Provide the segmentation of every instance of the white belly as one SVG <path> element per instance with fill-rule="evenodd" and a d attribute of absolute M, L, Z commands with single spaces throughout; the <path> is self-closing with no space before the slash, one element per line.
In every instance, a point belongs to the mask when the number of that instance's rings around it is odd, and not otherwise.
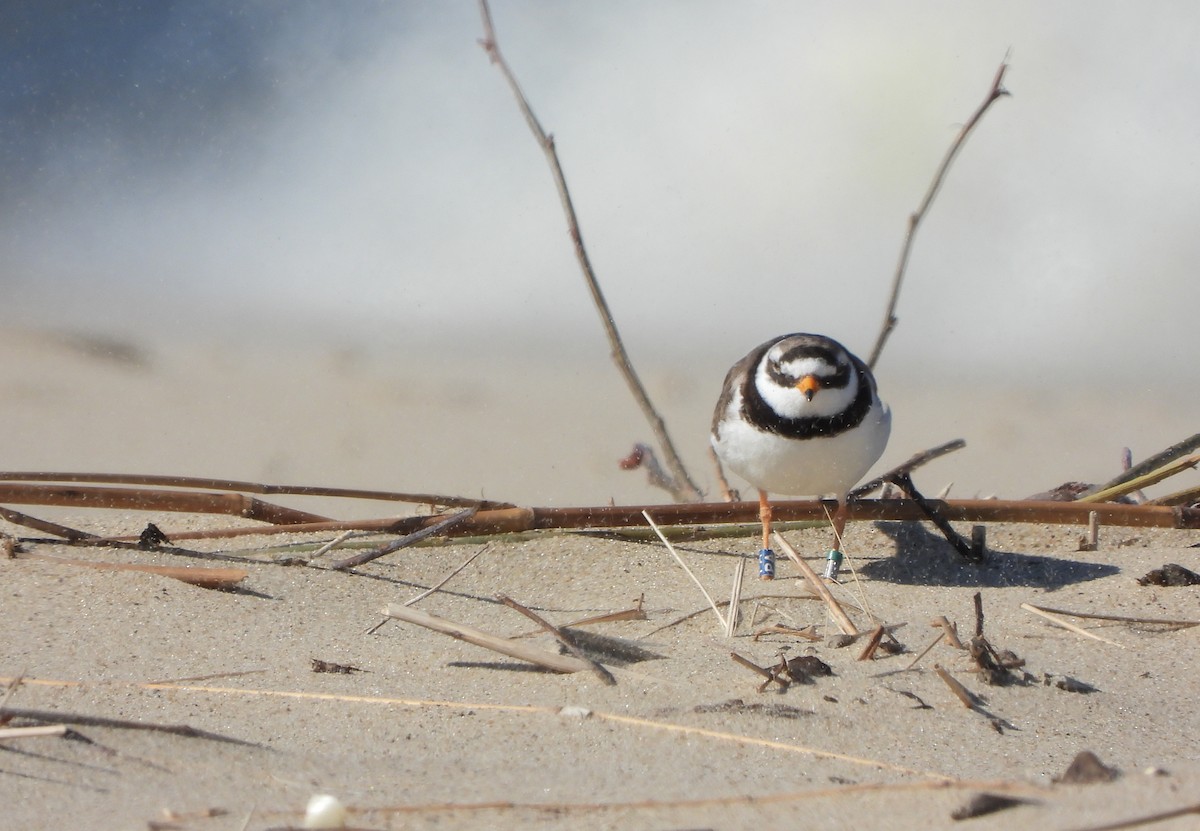
<path fill-rule="evenodd" d="M 794 496 L 842 496 L 860 481 L 882 454 L 890 434 L 891 414 L 885 404 L 877 403 L 858 426 L 841 434 L 803 439 L 792 439 L 761 431 L 738 419 L 722 425 L 719 438 L 713 437 L 712 444 L 719 457 L 727 468 L 754 486 L 770 493 Z"/>

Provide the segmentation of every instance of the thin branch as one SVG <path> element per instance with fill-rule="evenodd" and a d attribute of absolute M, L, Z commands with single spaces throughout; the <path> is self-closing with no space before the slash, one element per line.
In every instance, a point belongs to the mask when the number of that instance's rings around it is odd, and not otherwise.
<path fill-rule="evenodd" d="M 952 164 L 971 132 L 994 102 L 999 98 L 1011 94 L 1001 85 L 1008 66 L 1007 56 L 995 74 L 992 84 L 984 101 L 961 128 L 944 157 L 919 207 L 909 218 L 908 227 L 894 277 L 891 293 L 883 325 L 867 363 L 869 368 L 874 369 L 887 340 L 898 321 L 895 315 L 899 294 L 917 231 L 940 189 Z"/>
<path fill-rule="evenodd" d="M 440 518 L 438 522 L 408 534 L 386 545 L 360 553 L 332 564 L 330 568 L 334 570 L 346 570 L 362 565 L 428 538 L 449 530 L 474 516 L 476 512 L 476 508 L 467 508 L 448 517 Z"/>
<path fill-rule="evenodd" d="M 675 449 L 663 420 L 653 405 L 631 362 L 617 329 L 612 313 L 605 299 L 584 245 L 581 231 L 552 136 L 547 134 L 534 113 L 513 72 L 500 52 L 487 0 L 479 0 L 484 33 L 480 44 L 506 80 L 531 131 L 547 158 L 567 221 L 570 237 L 587 286 L 600 317 L 611 347 L 611 356 L 649 424 L 662 451 L 674 481 L 669 489 L 678 502 L 699 502 L 702 497 Z"/>

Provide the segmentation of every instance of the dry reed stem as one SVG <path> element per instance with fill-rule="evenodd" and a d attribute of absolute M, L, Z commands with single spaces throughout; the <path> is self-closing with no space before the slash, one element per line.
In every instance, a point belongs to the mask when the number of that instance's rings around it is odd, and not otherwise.
<path fill-rule="evenodd" d="M 1124 649 L 1124 645 L 1093 633 L 1073 624 L 1050 612 L 1028 603 L 1022 603 L 1021 608 L 1041 617 L 1063 628 L 1085 637 Z"/>
<path fill-rule="evenodd" d="M 384 501 L 450 507 L 476 507 L 482 509 L 512 507 L 512 503 L 437 494 L 400 492 L 318 486 L 276 485 L 237 480 L 165 475 L 71 472 L 0 472 L 0 481 L 44 482 L 134 485 L 155 488 L 190 488 L 200 490 L 232 491 L 262 495 L 292 495 Z"/>
<path fill-rule="evenodd" d="M 503 76 L 515 98 L 528 126 L 545 155 L 557 188 L 578 263 L 610 344 L 612 357 L 657 440 L 673 479 L 669 490 L 678 502 L 698 502 L 702 498 L 675 448 L 662 418 L 657 412 L 628 355 L 587 253 L 573 203 L 556 150 L 554 139 L 546 133 L 536 116 L 515 75 L 500 51 L 487 0 L 479 0 L 484 34 L 480 44 Z"/>
<path fill-rule="evenodd" d="M 1196 433 L 1188 438 L 1157 453 L 1124 471 L 1116 477 L 1109 481 L 1091 489 L 1092 492 L 1108 489 L 1150 472 L 1184 455 L 1200 448 L 1200 433 Z"/>
<path fill-rule="evenodd" d="M 1200 621 L 1190 620 L 1166 619 L 1135 617 L 1096 613 L 1079 612 L 1038 606 L 1041 611 L 1059 615 L 1063 615 L 1086 619 L 1091 619 L 1127 623 L 1150 625 L 1164 625 L 1185 628 L 1200 626 Z"/>
<path fill-rule="evenodd" d="M 934 664 L 934 671 L 938 676 L 954 694 L 966 708 L 973 710 L 977 709 L 976 701 L 974 697 L 967 688 L 963 685 L 939 664 Z"/>
<path fill-rule="evenodd" d="M 391 604 L 382 611 L 382 615 L 418 625 L 466 642 L 561 673 L 570 673 L 592 669 L 590 662 L 573 656 L 562 655 L 533 647 L 471 627 L 453 622 L 403 605 Z"/>
<path fill-rule="evenodd" d="M 917 231 L 940 189 L 953 162 L 964 145 L 969 135 L 993 103 L 1000 98 L 1009 94 L 1002 84 L 1008 65 L 1006 56 L 996 73 L 984 101 L 963 125 L 943 158 L 923 199 L 916 211 L 909 216 L 908 226 L 895 274 L 883 325 L 867 362 L 869 368 L 874 369 L 887 340 L 898 321 L 895 315 L 899 294 Z"/>
<path fill-rule="evenodd" d="M 746 562 L 745 557 L 738 557 L 736 566 L 727 617 L 725 634 L 728 639 L 734 637 L 739 619 L 741 594 L 742 592 Z"/>
<path fill-rule="evenodd" d="M 643 511 L 643 516 L 677 562 L 702 593 L 717 617 L 723 631 L 728 631 L 729 625 L 726 618 L 720 611 L 716 603 L 700 581 L 686 564 L 647 511 Z"/>
<path fill-rule="evenodd" d="M 133 689 L 214 695 L 232 697 L 254 697 L 428 708 L 551 715 L 557 718 L 561 708 L 546 706 L 401 698 L 298 691 L 173 684 L 134 684 L 127 685 Z M 850 764 L 919 777 L 937 784 L 954 786 L 963 781 L 953 775 L 911 768 L 884 761 L 854 756 L 781 741 L 601 711 L 592 710 L 589 717 L 598 720 L 638 727 L 699 737 L 746 746 L 775 750 L 786 753 L 845 762 Z M 38 686 L 80 688 L 88 686 L 82 682 L 52 679 L 26 679 L 22 683 Z M 0 677 L 0 684 L 14 679 Z"/>
<path fill-rule="evenodd" d="M 96 508 L 145 510 L 230 515 L 281 525 L 329 521 L 327 517 L 266 502 L 242 493 L 207 493 L 195 491 L 169 491 L 157 489 L 74 485 L 12 484 L 0 482 L 0 503 L 50 505 Z"/>
<path fill-rule="evenodd" d="M 19 559 L 28 559 L 99 570 L 140 572 L 172 578 L 198 587 L 214 589 L 232 589 L 248 576 L 248 572 L 241 569 L 197 567 L 178 567 L 92 561 L 58 557 L 44 554 L 29 553 L 21 555 Z"/>
<path fill-rule="evenodd" d="M 1195 454 L 1173 460 L 1156 469 L 1118 484 L 1081 497 L 1075 502 L 1086 503 L 1091 503 L 1108 501 L 1152 485 L 1189 469 L 1195 468 L 1200 462 L 1200 454 Z"/>
<path fill-rule="evenodd" d="M 788 542 L 777 532 L 773 532 L 773 538 L 789 558 L 796 564 L 812 587 L 828 607 L 832 615 L 844 633 L 851 636 L 858 636 L 860 632 L 848 616 L 841 605 L 828 589 L 824 582 L 796 552 Z"/>

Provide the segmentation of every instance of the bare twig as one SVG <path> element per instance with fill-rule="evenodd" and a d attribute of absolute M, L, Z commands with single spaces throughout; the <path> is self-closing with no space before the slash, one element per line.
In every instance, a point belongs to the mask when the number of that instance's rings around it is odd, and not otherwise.
<path fill-rule="evenodd" d="M 913 659 L 905 668 L 906 670 L 914 668 L 936 645 L 946 638 L 946 631 L 942 630 L 932 642 L 913 658 Z"/>
<path fill-rule="evenodd" d="M 450 529 L 474 516 L 477 508 L 471 507 L 440 520 L 434 524 L 412 532 L 382 547 L 363 552 L 332 564 L 330 568 L 334 570 L 345 570 L 362 565 Z"/>
<path fill-rule="evenodd" d="M 897 476 L 910 473 L 920 467 L 936 459 L 965 447 L 967 443 L 962 439 L 955 439 L 914 455 L 907 461 L 887 471 L 881 475 L 860 485 L 849 492 L 848 499 L 858 499 L 875 490 Z"/>
<path fill-rule="evenodd" d="M 944 157 L 919 207 L 909 218 L 907 231 L 895 273 L 892 289 L 883 325 L 867 362 L 869 368 L 875 368 L 885 343 L 898 321 L 895 314 L 900 290 L 918 228 L 933 202 L 946 178 L 950 167 L 972 131 L 992 104 L 998 99 L 1009 94 L 1002 84 L 1008 65 L 1006 56 L 995 75 L 992 84 L 984 101 L 963 125 Z"/>
<path fill-rule="evenodd" d="M 561 655 L 524 644 L 508 638 L 500 637 L 402 605 L 392 604 L 381 611 L 383 615 L 416 624 L 466 642 L 561 673 L 570 673 L 592 669 L 591 662 L 569 655 Z"/>
<path fill-rule="evenodd" d="M 480 42 L 493 64 L 497 66 L 511 90 L 530 129 L 545 155 L 556 185 L 578 262 L 609 341 L 612 357 L 649 424 L 662 451 L 673 480 L 668 488 L 678 502 L 699 502 L 702 494 L 692 480 L 674 447 L 663 420 L 654 407 L 630 360 L 585 248 L 580 228 L 552 136 L 548 135 L 536 117 L 513 72 L 501 54 L 487 1 L 479 0 L 484 36 Z"/>

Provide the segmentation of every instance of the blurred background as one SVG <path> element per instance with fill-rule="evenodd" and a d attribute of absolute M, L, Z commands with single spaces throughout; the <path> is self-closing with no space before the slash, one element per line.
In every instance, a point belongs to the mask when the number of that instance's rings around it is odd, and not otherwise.
<path fill-rule="evenodd" d="M 0 417 L 6 468 L 172 473 L 456 493 L 552 504 L 666 499 L 615 462 L 649 432 L 619 379 L 577 267 L 549 170 L 500 75 L 480 49 L 481 19 L 475 3 L 178 2 L 8 3 L 0 36 L 0 316 Z M 955 482 L 953 494 L 1023 496 L 1070 479 L 1103 480 L 1118 472 L 1122 446 L 1140 458 L 1197 431 L 1200 400 L 1195 314 L 1200 305 L 1200 110 L 1191 103 L 1200 84 L 1200 6 L 1190 3 L 891 3 L 546 2 L 497 0 L 491 5 L 501 48 L 556 143 L 592 259 L 627 344 L 696 478 L 716 493 L 706 453 L 708 421 L 727 367 L 766 338 L 789 331 L 822 331 L 867 354 L 878 332 L 907 221 L 961 124 L 980 103 L 1006 54 L 1010 97 L 996 103 L 968 142 L 917 238 L 898 311 L 900 321 L 876 370 L 897 425 L 882 467 L 947 438 L 965 437 L 969 448 L 929 469 L 928 489 Z"/>

